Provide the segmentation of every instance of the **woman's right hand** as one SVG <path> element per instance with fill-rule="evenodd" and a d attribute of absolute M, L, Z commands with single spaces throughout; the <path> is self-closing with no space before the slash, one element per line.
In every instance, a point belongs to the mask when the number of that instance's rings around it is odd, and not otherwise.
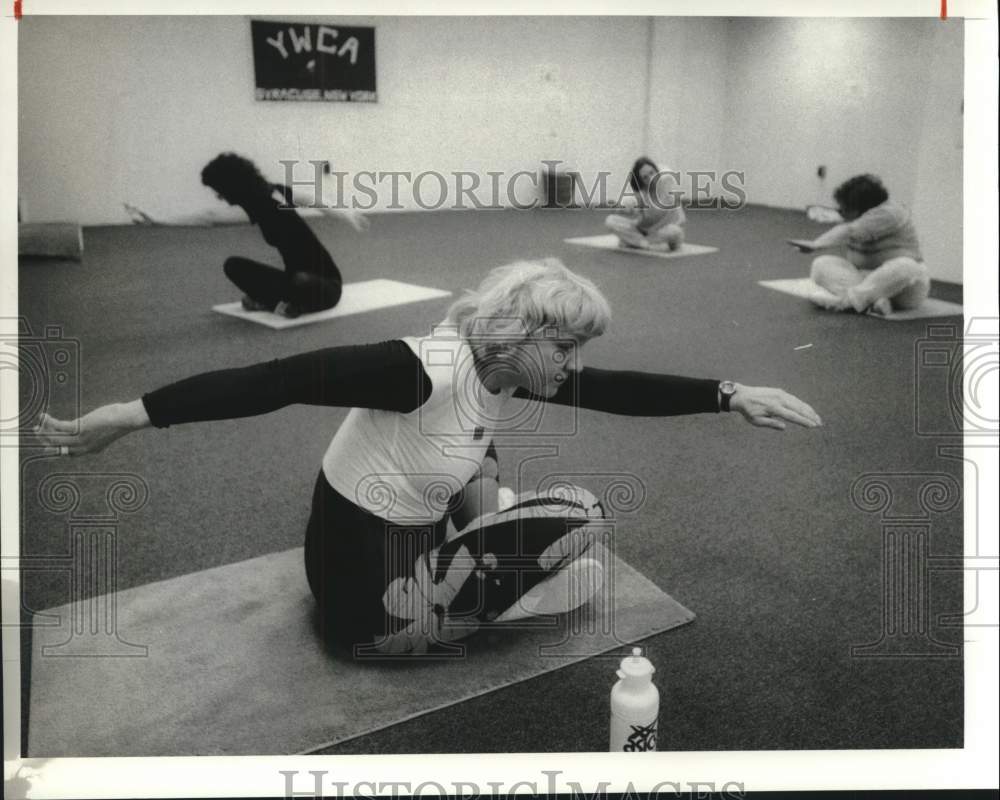
<path fill-rule="evenodd" d="M 100 452 L 116 440 L 129 433 L 151 424 L 142 402 L 138 400 L 128 403 L 102 406 L 75 420 L 59 420 L 43 412 L 33 432 L 42 443 L 59 449 L 60 455 L 74 456 Z"/>
<path fill-rule="evenodd" d="M 813 253 L 818 249 L 814 242 L 809 240 L 789 239 L 786 242 L 791 245 L 803 253 Z"/>
<path fill-rule="evenodd" d="M 781 389 L 766 387 L 745 386 L 737 383 L 735 394 L 731 395 L 730 410 L 739 412 L 747 422 L 757 427 L 765 427 L 781 430 L 786 430 L 786 421 L 807 428 L 814 428 L 822 426 L 822 420 L 812 407 L 798 398 Z"/>

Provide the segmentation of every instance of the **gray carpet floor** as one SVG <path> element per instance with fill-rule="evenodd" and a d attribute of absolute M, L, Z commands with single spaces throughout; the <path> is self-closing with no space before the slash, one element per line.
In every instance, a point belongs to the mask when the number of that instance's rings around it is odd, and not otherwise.
<path fill-rule="evenodd" d="M 661 750 L 961 747 L 963 687 L 962 657 L 852 658 L 852 647 L 877 641 L 883 629 L 883 522 L 851 500 L 851 487 L 862 475 L 892 473 L 905 495 L 924 474 L 943 474 L 961 485 L 961 462 L 938 452 L 952 430 L 948 368 L 922 363 L 917 354 L 930 333 L 954 354 L 961 332 L 961 319 L 895 323 L 819 312 L 804 302 L 758 287 L 755 281 L 804 275 L 809 262 L 782 242 L 820 230 L 800 213 L 752 207 L 736 212 L 691 212 L 688 237 L 720 252 L 666 261 L 576 247 L 561 240 L 600 232 L 600 211 L 456 212 L 375 216 L 367 237 L 326 222 L 314 223 L 349 281 L 388 278 L 455 291 L 474 285 L 488 267 L 518 258 L 555 255 L 603 287 L 616 313 L 611 331 L 584 351 L 592 365 L 671 372 L 783 387 L 812 403 L 827 423 L 822 430 L 777 433 L 714 415 L 658 420 L 621 418 L 580 411 L 575 436 L 539 435 L 559 456 L 525 463 L 521 480 L 533 484 L 561 474 L 600 486 L 627 475 L 642 481 L 644 499 L 621 515 L 616 553 L 697 615 L 695 623 L 646 641 L 662 694 Z M 66 337 L 75 360 L 46 395 L 51 413 L 61 417 L 108 402 L 124 400 L 198 371 L 249 363 L 329 345 L 367 342 L 424 332 L 446 312 L 447 298 L 279 333 L 210 312 L 211 305 L 238 298 L 220 270 L 226 255 L 273 258 L 254 228 L 233 226 L 213 229 L 87 228 L 83 263 L 24 260 L 20 272 L 20 311 L 34 336 Z M 301 545 L 313 479 L 329 439 L 345 411 L 295 406 L 266 417 L 142 432 L 95 456 L 67 462 L 25 455 L 22 471 L 22 553 L 40 566 L 66 555 L 71 542 L 68 512 L 54 512 L 39 497 L 39 487 L 54 474 L 123 475 L 149 492 L 141 507 L 118 514 L 115 584 L 120 590 Z M 593 659 L 330 748 L 330 753 L 596 751 L 606 749 L 608 694 L 615 675 L 605 660 Z M 925 636 L 960 646 L 961 630 L 941 624 L 940 615 L 962 611 L 961 572 L 929 572 Z M 961 555 L 962 519 L 960 504 L 926 519 L 926 541 L 931 555 Z M 67 602 L 66 575 L 44 568 L 25 573 L 24 605 L 37 610 Z M 933 295 L 961 302 L 961 286 L 935 285 Z M 505 480 L 512 480 L 524 448 L 505 455 Z M 29 405 L 39 388 L 22 381 L 22 402 Z M 83 595 L 103 585 L 97 580 L 82 587 Z"/>

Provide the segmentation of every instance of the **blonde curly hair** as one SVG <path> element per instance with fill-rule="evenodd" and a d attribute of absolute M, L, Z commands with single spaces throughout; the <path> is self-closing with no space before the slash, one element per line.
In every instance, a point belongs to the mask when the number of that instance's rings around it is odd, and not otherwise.
<path fill-rule="evenodd" d="M 548 258 L 535 261 L 519 261 L 492 269 L 475 290 L 468 291 L 450 307 L 446 321 L 457 326 L 459 334 L 466 339 L 491 338 L 518 342 L 541 328 L 555 327 L 561 336 L 568 336 L 583 341 L 602 335 L 610 322 L 611 312 L 609 303 L 593 282 L 570 271 L 558 258 Z"/>

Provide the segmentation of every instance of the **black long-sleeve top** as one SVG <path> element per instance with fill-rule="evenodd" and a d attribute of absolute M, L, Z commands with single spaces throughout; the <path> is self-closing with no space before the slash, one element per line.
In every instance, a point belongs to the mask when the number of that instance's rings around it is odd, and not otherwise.
<path fill-rule="evenodd" d="M 245 367 L 210 372 L 187 378 L 144 395 L 142 399 L 153 426 L 162 427 L 189 422 L 237 418 L 264 414 L 294 404 L 366 408 L 405 412 L 415 411 L 431 396 L 432 384 L 415 352 L 400 339 L 374 344 L 326 348 Z M 553 397 L 545 398 L 518 389 L 514 396 L 627 416 L 670 416 L 718 411 L 718 381 L 642 372 L 607 370 L 586 367 L 570 377 Z"/>
<path fill-rule="evenodd" d="M 304 219 L 291 206 L 290 190 L 283 186 L 276 185 L 272 188 L 284 196 L 286 205 L 281 206 L 273 193 L 241 205 L 253 224 L 258 226 L 266 242 L 278 250 L 287 271 L 303 271 L 329 278 L 340 279 L 340 272 L 333 258 Z"/>

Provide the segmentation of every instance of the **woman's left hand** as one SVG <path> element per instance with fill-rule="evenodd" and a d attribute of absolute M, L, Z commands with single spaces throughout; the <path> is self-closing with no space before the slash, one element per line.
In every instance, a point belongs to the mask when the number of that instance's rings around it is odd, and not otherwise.
<path fill-rule="evenodd" d="M 739 412 L 751 425 L 784 430 L 787 422 L 808 428 L 822 427 L 822 420 L 812 407 L 803 401 L 783 390 L 775 388 L 746 386 L 741 384 L 736 384 L 736 392 L 730 398 L 730 410 Z"/>
<path fill-rule="evenodd" d="M 786 242 L 797 249 L 802 253 L 813 253 L 818 249 L 815 242 L 809 240 L 789 239 Z"/>
<path fill-rule="evenodd" d="M 127 403 L 118 403 L 102 406 L 75 420 L 60 420 L 43 412 L 33 430 L 39 441 L 59 450 L 60 455 L 75 456 L 100 452 L 113 442 L 127 434 L 150 426 L 150 420 L 141 399 Z"/>

